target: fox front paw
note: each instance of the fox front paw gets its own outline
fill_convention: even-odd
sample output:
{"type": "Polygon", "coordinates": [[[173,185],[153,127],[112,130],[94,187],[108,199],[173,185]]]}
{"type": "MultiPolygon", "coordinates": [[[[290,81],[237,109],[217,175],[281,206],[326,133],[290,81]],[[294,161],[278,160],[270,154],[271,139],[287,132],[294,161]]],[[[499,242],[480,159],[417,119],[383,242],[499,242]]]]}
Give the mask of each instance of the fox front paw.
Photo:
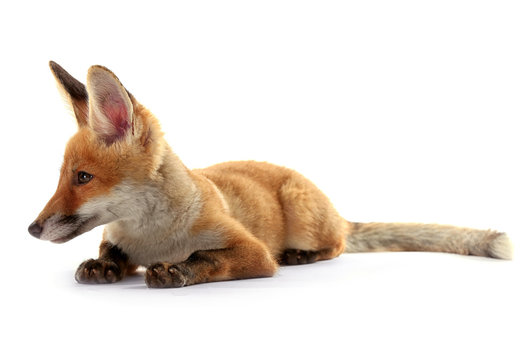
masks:
{"type": "Polygon", "coordinates": [[[119,267],[115,262],[98,259],[89,259],[81,264],[76,271],[75,278],[78,283],[87,284],[96,284],[113,283],[122,279],[123,275],[119,267]]]}
{"type": "Polygon", "coordinates": [[[188,285],[190,280],[190,271],[185,265],[179,264],[161,263],[157,263],[150,266],[146,269],[145,280],[148,287],[153,288],[169,288],[182,287],[188,285]]]}

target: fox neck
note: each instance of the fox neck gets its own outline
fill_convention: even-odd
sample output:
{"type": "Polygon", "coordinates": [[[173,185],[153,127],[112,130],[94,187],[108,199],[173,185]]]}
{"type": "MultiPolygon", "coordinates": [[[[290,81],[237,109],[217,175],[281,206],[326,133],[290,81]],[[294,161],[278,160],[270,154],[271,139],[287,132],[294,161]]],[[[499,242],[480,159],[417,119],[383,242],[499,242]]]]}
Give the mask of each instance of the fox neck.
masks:
{"type": "Polygon", "coordinates": [[[161,164],[156,173],[149,181],[141,183],[125,183],[117,187],[116,191],[119,197],[127,198],[127,203],[131,204],[126,214],[122,215],[120,219],[111,223],[106,226],[105,237],[112,243],[125,245],[139,241],[147,241],[160,242],[169,237],[174,237],[180,234],[185,235],[193,224],[200,210],[199,191],[192,178],[190,172],[166,144],[161,164]]]}

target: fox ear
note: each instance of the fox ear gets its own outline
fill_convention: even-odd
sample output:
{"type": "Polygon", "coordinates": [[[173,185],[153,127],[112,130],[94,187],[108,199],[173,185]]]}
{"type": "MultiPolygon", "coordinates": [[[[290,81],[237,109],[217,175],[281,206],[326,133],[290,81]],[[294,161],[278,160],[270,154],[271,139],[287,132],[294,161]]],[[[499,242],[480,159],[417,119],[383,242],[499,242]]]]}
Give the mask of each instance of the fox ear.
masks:
{"type": "Polygon", "coordinates": [[[57,82],[58,88],[61,94],[65,100],[71,107],[78,124],[79,128],[86,126],[88,123],[88,94],[84,85],[73,77],[59,65],[53,61],[49,61],[49,66],[57,82]]]}
{"type": "Polygon", "coordinates": [[[109,70],[103,66],[95,65],[90,68],[88,74],[87,82],[89,97],[89,124],[94,131],[109,145],[115,142],[131,136],[133,132],[133,106],[132,101],[127,91],[122,85],[116,76],[109,70]]]}

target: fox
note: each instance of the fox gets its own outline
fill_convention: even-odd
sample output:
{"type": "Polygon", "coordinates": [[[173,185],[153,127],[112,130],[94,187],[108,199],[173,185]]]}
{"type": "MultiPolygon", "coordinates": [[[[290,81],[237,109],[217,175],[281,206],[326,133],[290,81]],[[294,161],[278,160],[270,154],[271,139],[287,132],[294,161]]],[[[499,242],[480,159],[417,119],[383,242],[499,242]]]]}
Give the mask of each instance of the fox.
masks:
{"type": "Polygon", "coordinates": [[[58,244],[64,243],[100,225],[105,225],[98,258],[82,261],[75,273],[75,281],[84,284],[115,283],[143,268],[146,286],[152,288],[174,288],[210,282],[274,276],[279,266],[305,264],[336,258],[343,253],[394,251],[417,251],[442,252],[511,260],[513,255],[513,246],[508,236],[502,232],[436,224],[405,223],[351,222],[340,216],[326,195],[309,180],[294,170],[265,162],[239,161],[220,163],[207,168],[190,170],[173,151],[165,139],[158,119],[125,88],[116,75],[104,66],[96,65],[89,68],[85,86],[54,61],[50,61],[49,66],[62,96],[77,122],[78,130],[67,143],[57,189],[28,230],[32,236],[58,244]]]}

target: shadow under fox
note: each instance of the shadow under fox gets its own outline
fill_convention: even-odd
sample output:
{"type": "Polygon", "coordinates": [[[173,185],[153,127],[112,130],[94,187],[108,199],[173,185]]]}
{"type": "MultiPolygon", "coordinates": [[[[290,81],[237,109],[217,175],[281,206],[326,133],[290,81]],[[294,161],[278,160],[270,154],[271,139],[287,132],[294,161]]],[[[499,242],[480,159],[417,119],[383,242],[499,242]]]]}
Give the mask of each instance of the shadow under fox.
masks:
{"type": "Polygon", "coordinates": [[[79,127],[78,131],[68,142],[56,192],[28,230],[35,237],[57,243],[63,243],[99,225],[106,224],[98,258],[84,261],[76,271],[75,278],[79,283],[112,283],[135,271],[139,265],[146,267],[145,280],[148,287],[176,287],[214,281],[272,276],[280,264],[303,264],[334,258],[344,252],[389,251],[436,251],[508,259],[512,258],[512,246],[505,233],[439,225],[384,223],[351,223],[341,217],[324,194],[311,182],[295,171],[267,163],[249,161],[221,163],[205,169],[189,170],[172,151],[164,139],[157,119],[126,90],[112,72],[100,65],[89,68],[86,87],[53,61],[49,63],[63,97],[72,108],[79,127]]]}

